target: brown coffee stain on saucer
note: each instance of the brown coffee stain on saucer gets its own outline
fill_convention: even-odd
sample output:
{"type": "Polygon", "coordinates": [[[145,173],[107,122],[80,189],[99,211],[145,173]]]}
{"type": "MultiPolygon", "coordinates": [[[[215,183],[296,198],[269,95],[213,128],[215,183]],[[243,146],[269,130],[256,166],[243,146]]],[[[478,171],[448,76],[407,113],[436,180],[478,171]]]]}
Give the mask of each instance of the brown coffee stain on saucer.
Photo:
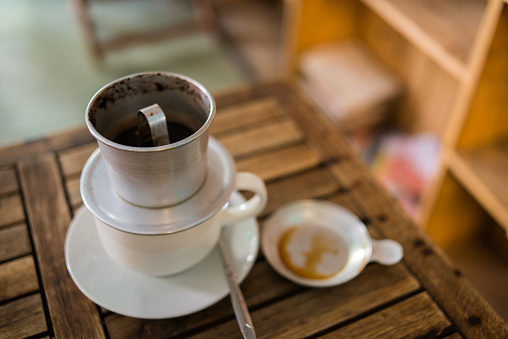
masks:
{"type": "Polygon", "coordinates": [[[288,269],[302,277],[312,279],[327,279],[335,275],[342,270],[345,264],[344,256],[347,256],[347,251],[341,238],[333,232],[323,227],[308,225],[303,226],[295,226],[288,229],[282,236],[279,242],[278,250],[281,259],[288,269]]]}

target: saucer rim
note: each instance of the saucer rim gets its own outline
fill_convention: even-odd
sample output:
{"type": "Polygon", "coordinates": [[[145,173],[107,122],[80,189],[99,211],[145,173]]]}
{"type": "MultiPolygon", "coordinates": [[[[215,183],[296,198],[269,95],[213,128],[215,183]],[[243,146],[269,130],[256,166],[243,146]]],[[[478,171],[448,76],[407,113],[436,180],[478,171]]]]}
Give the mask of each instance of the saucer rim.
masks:
{"type": "Polygon", "coordinates": [[[343,284],[353,279],[362,272],[369,262],[371,254],[372,248],[371,238],[364,223],[354,214],[343,206],[327,201],[312,199],[302,199],[286,204],[278,209],[264,222],[263,229],[261,236],[261,249],[264,256],[272,268],[282,276],[293,282],[304,286],[313,287],[331,287],[343,284]],[[355,272],[345,276],[340,277],[338,273],[329,278],[323,279],[314,279],[302,277],[291,271],[283,264],[277,250],[273,251],[274,247],[278,246],[278,242],[269,238],[270,232],[274,233],[273,229],[277,230],[286,227],[290,227],[285,223],[276,221],[281,218],[286,217],[292,213],[305,214],[304,209],[325,208],[348,218],[354,228],[357,228],[362,238],[366,240],[365,256],[362,264],[358,266],[355,272]]]}
{"type": "MultiPolygon", "coordinates": [[[[221,284],[226,290],[222,293],[215,293],[212,298],[207,299],[206,302],[197,305],[189,310],[181,312],[168,312],[171,308],[169,305],[166,312],[156,312],[149,316],[130,311],[122,310],[122,307],[108,305],[107,303],[99,299],[89,287],[84,285],[79,277],[74,270],[72,260],[69,259],[70,246],[75,228],[80,226],[77,225],[85,213],[93,215],[83,204],[76,212],[68,228],[65,240],[64,252],[67,271],[77,288],[89,299],[96,304],[110,311],[122,315],[142,319],[169,319],[192,314],[208,308],[220,301],[230,293],[225,276],[221,284]]],[[[240,262],[240,270],[234,270],[239,284],[248,276],[254,266],[260,250],[260,237],[259,226],[256,218],[252,217],[241,222],[245,225],[237,225],[225,226],[224,232],[226,235],[231,234],[239,227],[244,227],[242,231],[248,239],[246,241],[249,245],[249,252],[240,259],[236,259],[240,262]]],[[[120,274],[124,273],[142,276],[141,273],[134,272],[122,267],[111,259],[107,254],[103,248],[102,249],[101,260],[107,260],[111,262],[112,266],[117,268],[120,274]]],[[[193,268],[193,267],[176,275],[165,277],[147,277],[150,279],[170,279],[184,276],[190,272],[193,268]]],[[[206,260],[212,260],[214,253],[218,253],[216,246],[198,265],[206,260]]],[[[235,190],[230,198],[233,200],[238,198],[240,203],[244,198],[235,190]]],[[[98,243],[102,247],[95,228],[94,224],[92,228],[93,235],[98,243]]],[[[219,270],[223,270],[222,263],[218,259],[215,266],[220,266],[219,270]]],[[[226,246],[229,245],[227,235],[226,238],[226,246]]],[[[171,293],[171,291],[165,291],[165,293],[171,293]]],[[[235,260],[233,254],[231,259],[235,260]]],[[[148,278],[144,275],[143,279],[148,278]]]]}

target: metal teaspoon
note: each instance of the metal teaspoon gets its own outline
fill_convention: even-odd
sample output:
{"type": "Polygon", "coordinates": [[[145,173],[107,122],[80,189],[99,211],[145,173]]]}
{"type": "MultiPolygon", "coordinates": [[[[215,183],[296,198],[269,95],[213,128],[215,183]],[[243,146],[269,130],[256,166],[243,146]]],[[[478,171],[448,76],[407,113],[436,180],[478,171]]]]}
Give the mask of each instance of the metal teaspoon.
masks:
{"type": "Polygon", "coordinates": [[[221,251],[223,264],[226,272],[226,276],[230,291],[230,296],[232,305],[239,326],[244,338],[249,339],[255,339],[256,337],[253,324],[247,306],[233,270],[229,254],[225,246],[222,233],[219,240],[219,247],[221,251]]]}

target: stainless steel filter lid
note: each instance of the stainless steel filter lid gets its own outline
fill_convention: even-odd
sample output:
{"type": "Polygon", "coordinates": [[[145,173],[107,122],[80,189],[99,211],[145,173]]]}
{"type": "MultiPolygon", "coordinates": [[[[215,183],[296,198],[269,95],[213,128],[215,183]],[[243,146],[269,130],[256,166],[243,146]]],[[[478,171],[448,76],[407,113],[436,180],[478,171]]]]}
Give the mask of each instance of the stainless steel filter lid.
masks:
{"type": "Polygon", "coordinates": [[[134,234],[149,235],[156,235],[173,233],[182,231],[198,225],[216,214],[227,202],[235,186],[234,180],[236,171],[233,160],[228,152],[218,141],[211,137],[209,140],[207,161],[208,171],[206,179],[203,185],[195,195],[183,202],[176,205],[160,208],[147,208],[131,204],[122,199],[113,189],[103,160],[99,148],[92,154],[84,166],[81,176],[80,187],[82,199],[86,207],[101,221],[119,230],[134,234]]]}

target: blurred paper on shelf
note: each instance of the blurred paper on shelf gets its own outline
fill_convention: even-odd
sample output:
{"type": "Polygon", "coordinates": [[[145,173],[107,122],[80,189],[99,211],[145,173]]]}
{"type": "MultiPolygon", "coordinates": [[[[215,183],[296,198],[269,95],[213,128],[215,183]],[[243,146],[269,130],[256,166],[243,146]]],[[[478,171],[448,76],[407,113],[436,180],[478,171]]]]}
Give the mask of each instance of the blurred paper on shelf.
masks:
{"type": "Polygon", "coordinates": [[[420,214],[421,200],[431,181],[436,177],[439,167],[441,148],[440,142],[436,135],[430,134],[424,134],[408,135],[395,132],[385,134],[380,136],[376,144],[377,151],[374,159],[371,168],[376,176],[388,190],[401,204],[408,214],[412,216],[414,220],[418,222],[421,218],[420,214]]]}

